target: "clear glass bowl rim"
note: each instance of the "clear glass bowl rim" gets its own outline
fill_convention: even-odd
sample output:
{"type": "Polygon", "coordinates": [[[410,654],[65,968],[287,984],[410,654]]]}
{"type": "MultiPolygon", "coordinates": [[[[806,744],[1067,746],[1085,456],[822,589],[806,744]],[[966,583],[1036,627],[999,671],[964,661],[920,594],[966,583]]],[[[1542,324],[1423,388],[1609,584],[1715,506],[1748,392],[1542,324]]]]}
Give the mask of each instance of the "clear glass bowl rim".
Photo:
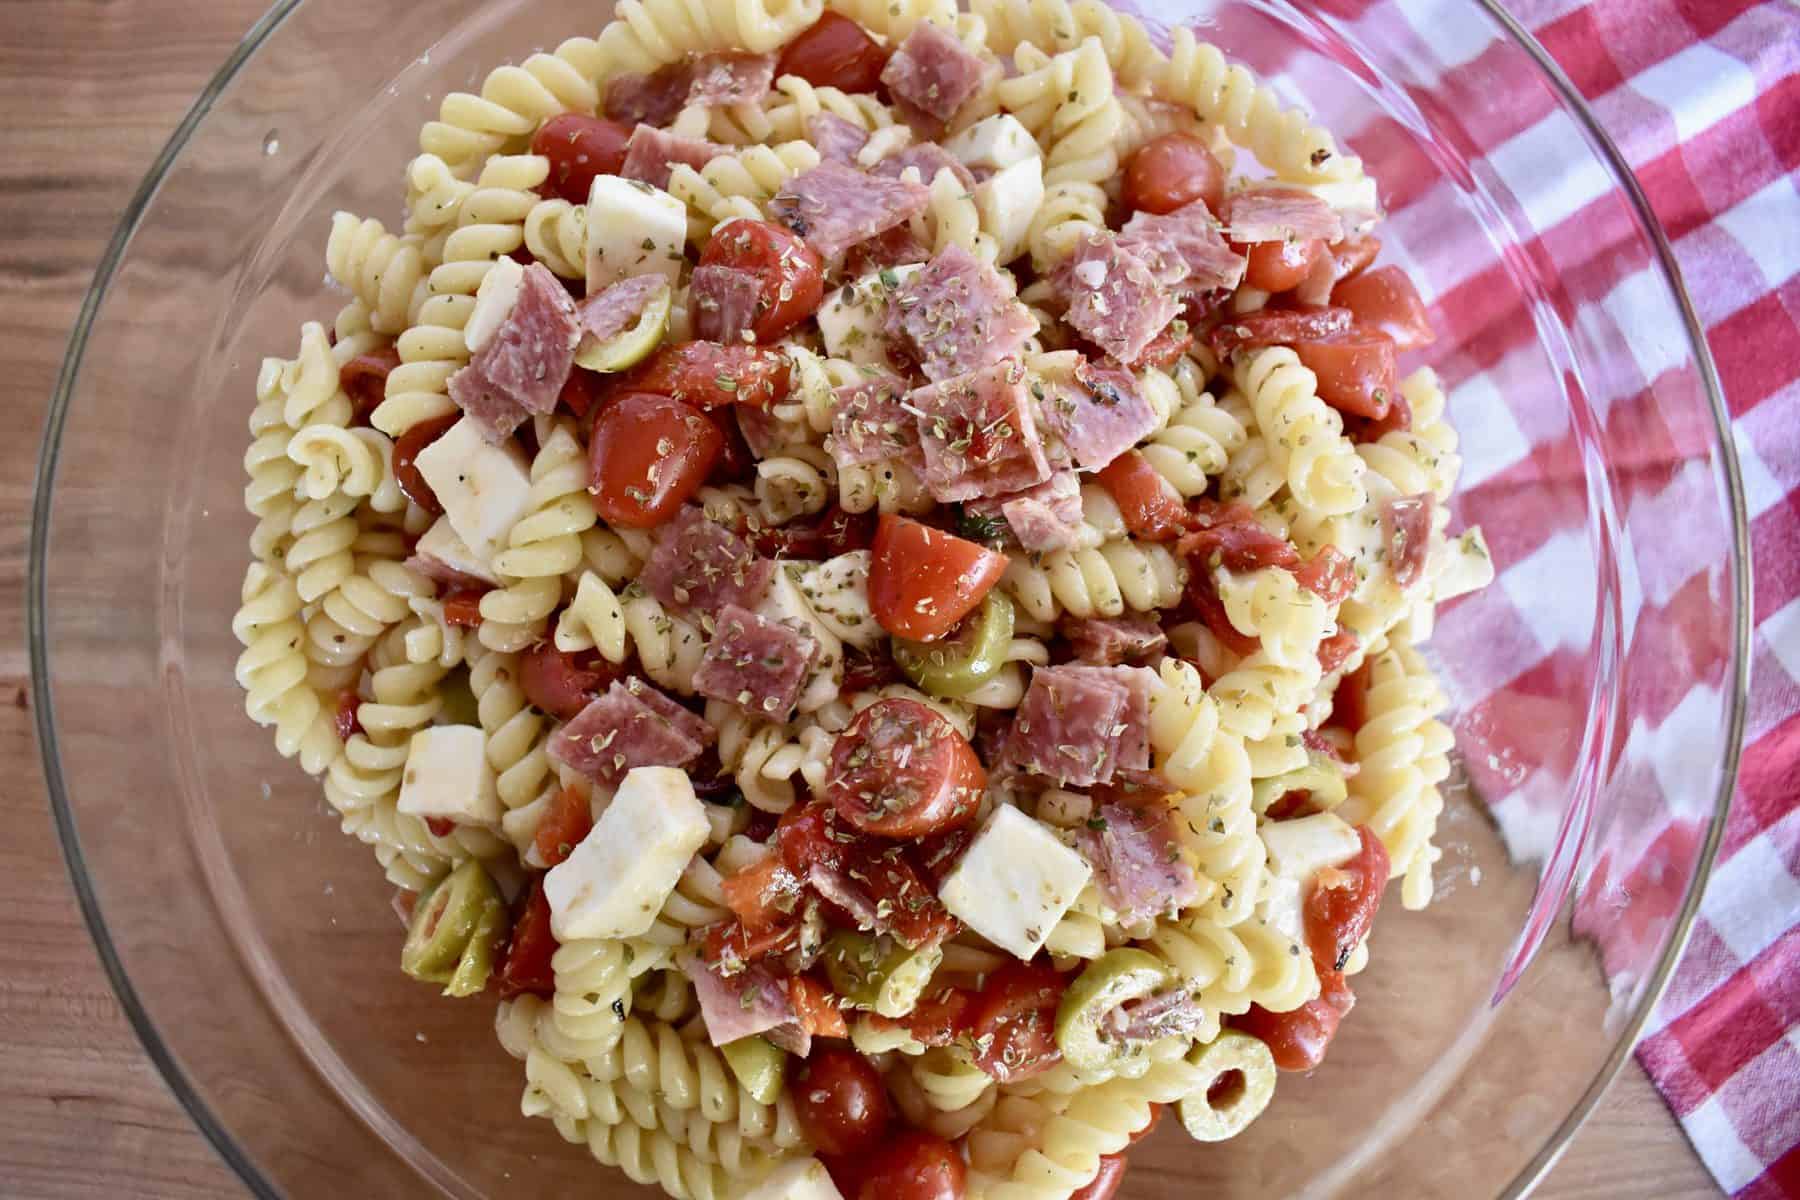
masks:
{"type": "MultiPolygon", "coordinates": [[[[28,642],[36,733],[53,820],[82,916],[121,1008],[156,1069],[202,1134],[254,1195],[277,1200],[281,1196],[204,1101],[163,1040],[118,956],[83,854],[61,767],[50,687],[46,621],[46,574],[51,503],[63,431],[94,320],[136,231],[166,175],[218,98],[260,46],[305,0],[276,0],[221,64],[169,138],[125,208],[78,312],[48,411],[35,474],[26,589],[28,642]]],[[[1707,340],[1666,235],[1628,162],[1579,92],[1544,47],[1496,0],[1473,0],[1531,58],[1593,142],[1648,237],[1680,313],[1713,422],[1713,447],[1723,466],[1732,527],[1731,564],[1735,592],[1726,755],[1704,842],[1669,942],[1634,1010],[1628,1014],[1613,1048],[1571,1112],[1501,1194],[1508,1200],[1528,1194],[1563,1154],[1629,1056],[1683,954],[1724,833],[1739,767],[1748,694],[1752,599],[1748,526],[1741,478],[1729,414],[1707,340]]]]}

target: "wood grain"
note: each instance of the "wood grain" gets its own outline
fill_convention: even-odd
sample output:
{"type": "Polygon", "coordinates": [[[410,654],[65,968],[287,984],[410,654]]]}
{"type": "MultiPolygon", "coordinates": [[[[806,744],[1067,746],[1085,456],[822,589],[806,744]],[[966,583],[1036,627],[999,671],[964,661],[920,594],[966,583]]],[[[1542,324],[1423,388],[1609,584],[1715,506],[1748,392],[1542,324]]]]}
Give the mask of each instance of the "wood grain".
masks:
{"type": "MultiPolygon", "coordinates": [[[[79,916],[49,818],[29,707],[22,594],[34,460],[46,405],[75,313],[119,211],[198,89],[262,9],[256,0],[109,2],[66,0],[0,10],[0,308],[0,360],[7,364],[10,401],[0,409],[0,672],[0,814],[0,911],[8,915],[0,942],[0,1195],[32,1197],[216,1197],[243,1194],[242,1187],[196,1132],[152,1067],[120,1014],[79,916]]],[[[1537,1195],[1552,1200],[1590,1200],[1618,1196],[1707,1197],[1718,1193],[1642,1071],[1633,1063],[1537,1195]]]]}

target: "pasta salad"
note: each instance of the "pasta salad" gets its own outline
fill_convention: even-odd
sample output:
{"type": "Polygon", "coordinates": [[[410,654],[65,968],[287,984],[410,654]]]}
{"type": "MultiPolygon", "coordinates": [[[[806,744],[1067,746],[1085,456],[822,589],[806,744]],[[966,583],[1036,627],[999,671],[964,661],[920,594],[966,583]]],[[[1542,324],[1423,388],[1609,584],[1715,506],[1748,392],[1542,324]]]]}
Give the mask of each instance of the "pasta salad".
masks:
{"type": "Polygon", "coordinates": [[[1120,1187],[1126,1150],[1166,1113],[1201,1142],[1233,1137],[1269,1105],[1279,1072],[1312,1070],[1352,1006],[1381,897],[1428,904],[1450,740],[1442,692],[1419,651],[1438,605],[1493,578],[1480,530],[1449,531],[1458,446],[1436,375],[1400,361],[1433,339],[1425,304],[1402,269],[1380,261],[1378,191],[1358,160],[1186,28],[1164,38],[1096,0],[749,0],[730,6],[626,0],[619,19],[445,98],[405,170],[402,223],[337,214],[326,263],[349,302],[259,371],[246,460],[252,550],[235,625],[248,711],[308,773],[397,887],[404,972],[455,997],[492,997],[500,1043],[524,1064],[523,1111],[676,1200],[1104,1199],[1120,1187]]]}

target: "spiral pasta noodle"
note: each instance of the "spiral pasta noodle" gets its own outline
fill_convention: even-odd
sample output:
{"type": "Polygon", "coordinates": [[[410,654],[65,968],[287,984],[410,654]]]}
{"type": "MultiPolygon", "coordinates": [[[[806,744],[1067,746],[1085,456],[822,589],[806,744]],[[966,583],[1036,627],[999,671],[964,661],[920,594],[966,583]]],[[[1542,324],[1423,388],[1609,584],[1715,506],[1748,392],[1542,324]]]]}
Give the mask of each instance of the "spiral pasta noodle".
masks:
{"type": "Polygon", "coordinates": [[[1301,364],[1293,351],[1285,347],[1272,347],[1249,352],[1237,368],[1237,382],[1253,410],[1272,462],[1284,471],[1287,485],[1298,503],[1306,509],[1332,516],[1362,507],[1368,497],[1362,479],[1366,467],[1342,433],[1342,418],[1317,397],[1315,375],[1301,364]]]}
{"type": "Polygon", "coordinates": [[[1223,473],[1232,456],[1250,440],[1244,425],[1204,390],[1204,375],[1192,359],[1183,357],[1168,375],[1153,371],[1146,374],[1168,380],[1179,401],[1165,427],[1149,437],[1139,453],[1186,499],[1206,493],[1212,477],[1223,473]]]}
{"type": "Polygon", "coordinates": [[[1054,551],[1035,563],[1023,557],[1011,558],[999,585],[1030,617],[1048,621],[1065,612],[1075,617],[1119,616],[1129,609],[1143,611],[1172,606],[1180,598],[1186,579],[1186,567],[1163,545],[1126,539],[1110,542],[1097,548],[1054,551]]]}
{"type": "Polygon", "coordinates": [[[385,226],[375,218],[362,219],[341,210],[334,214],[326,251],[327,270],[370,309],[372,327],[379,332],[396,333],[410,325],[426,270],[420,239],[415,235],[397,236],[388,232],[385,226]]]}
{"type": "Polygon", "coordinates": [[[491,649],[518,650],[539,639],[545,619],[554,611],[561,597],[562,577],[582,562],[581,534],[595,525],[597,518],[588,488],[589,468],[587,456],[568,427],[557,427],[532,461],[528,512],[510,530],[506,547],[494,556],[493,565],[506,584],[485,593],[481,600],[481,641],[491,649]]]}

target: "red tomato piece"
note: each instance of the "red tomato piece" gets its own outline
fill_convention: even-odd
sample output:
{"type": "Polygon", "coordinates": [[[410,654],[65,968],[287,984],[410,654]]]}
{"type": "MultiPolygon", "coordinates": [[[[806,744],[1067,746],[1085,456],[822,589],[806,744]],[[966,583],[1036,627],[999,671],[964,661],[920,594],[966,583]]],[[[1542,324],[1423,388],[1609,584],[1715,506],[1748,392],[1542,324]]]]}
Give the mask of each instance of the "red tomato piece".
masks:
{"type": "Polygon", "coordinates": [[[762,930],[791,921],[801,899],[802,887],[800,879],[786,867],[777,853],[724,879],[720,884],[725,904],[749,930],[762,930]]]}
{"type": "Polygon", "coordinates": [[[1378,255],[1381,248],[1380,240],[1371,235],[1363,234],[1332,243],[1329,248],[1332,256],[1335,280],[1341,281],[1353,278],[1368,268],[1378,255]]]}
{"type": "Polygon", "coordinates": [[[1247,263],[1244,283],[1248,286],[1270,293],[1282,293],[1294,288],[1307,279],[1318,260],[1328,253],[1327,243],[1320,238],[1257,242],[1249,245],[1233,243],[1233,249],[1246,257],[1247,263]]]}
{"type": "Polygon", "coordinates": [[[703,935],[701,953],[706,963],[723,964],[732,972],[746,964],[759,961],[772,955],[783,954],[799,945],[800,929],[797,921],[752,932],[736,919],[718,921],[706,928],[703,935]]]}
{"type": "Polygon", "coordinates": [[[750,531],[750,540],[759,554],[811,560],[824,559],[857,550],[869,549],[873,543],[876,531],[876,516],[872,513],[850,513],[835,504],[812,518],[793,521],[781,526],[764,526],[750,531]]]}
{"type": "Polygon", "coordinates": [[[1376,420],[1366,420],[1350,417],[1345,422],[1347,436],[1359,444],[1377,442],[1388,433],[1410,430],[1413,416],[1411,406],[1403,393],[1395,392],[1387,414],[1376,420]]]}
{"type": "Polygon", "coordinates": [[[457,423],[462,414],[455,413],[439,418],[420,422],[403,432],[394,444],[393,465],[396,482],[408,499],[434,515],[441,515],[443,510],[433,491],[417,468],[415,461],[418,454],[457,423]]]}
{"type": "Polygon", "coordinates": [[[681,400],[666,396],[633,391],[603,408],[595,424],[590,446],[590,491],[594,494],[596,511],[606,522],[629,528],[651,528],[669,519],[702,486],[720,455],[723,439],[717,427],[702,413],[681,400]]]}
{"type": "Polygon", "coordinates": [[[385,398],[385,388],[387,377],[401,362],[395,346],[389,345],[357,356],[342,364],[339,373],[339,386],[351,400],[353,408],[353,423],[360,426],[367,425],[373,412],[385,398]]]}
{"type": "MultiPolygon", "coordinates": [[[[1196,340],[1196,336],[1188,321],[1177,319],[1165,326],[1128,366],[1128,371],[1137,372],[1147,369],[1168,370],[1189,350],[1196,340]]],[[[1100,356],[1097,351],[1089,357],[1100,356]]]]}
{"type": "Polygon", "coordinates": [[[1118,505],[1129,531],[1135,536],[1148,541],[1171,541],[1193,528],[1194,520],[1172,485],[1137,450],[1129,450],[1114,460],[1095,477],[1118,505]]]}
{"type": "Polygon", "coordinates": [[[1353,315],[1345,308],[1322,307],[1318,308],[1270,309],[1225,319],[1207,333],[1208,346],[1222,359],[1241,349],[1250,349],[1274,345],[1292,345],[1301,341],[1315,340],[1348,331],[1353,325],[1353,315]]]}
{"type": "Polygon", "coordinates": [[[587,796],[575,787],[564,787],[555,796],[540,820],[534,839],[535,848],[547,868],[566,860],[576,847],[591,831],[593,824],[591,807],[587,796]]]}
{"type": "Polygon", "coordinates": [[[534,876],[522,910],[515,914],[510,937],[502,953],[499,967],[495,977],[500,999],[510,999],[527,993],[549,998],[555,994],[555,979],[551,960],[559,946],[551,927],[551,911],[541,875],[534,876]]]}
{"type": "Polygon", "coordinates": [[[1219,642],[1240,656],[1246,656],[1260,650],[1260,638],[1241,632],[1232,624],[1219,594],[1212,571],[1204,566],[1204,560],[1190,558],[1189,578],[1184,590],[1184,607],[1211,632],[1219,642]]]}
{"type": "Polygon", "coordinates": [[[866,707],[836,739],[822,793],[845,821],[863,832],[891,838],[917,838],[965,825],[973,818],[986,784],[986,773],[969,742],[938,711],[912,700],[888,697],[866,707]]]}
{"type": "Polygon", "coordinates": [[[1009,962],[990,976],[969,1016],[969,1032],[973,1042],[975,1064],[1001,1083],[1024,1079],[1055,1066],[1062,1058],[1055,1039],[1055,1017],[1069,980],[1048,966],[1009,962]]]}
{"type": "Polygon", "coordinates": [[[1320,977],[1321,996],[1290,1012],[1273,1013],[1254,1003],[1246,1013],[1230,1018],[1229,1025],[1263,1040],[1269,1048],[1277,1068],[1286,1071],[1308,1071],[1319,1065],[1343,1018],[1354,1007],[1355,997],[1343,975],[1333,970],[1320,977]]]}
{"type": "Polygon", "coordinates": [[[978,998],[976,993],[962,988],[946,988],[928,992],[918,1000],[913,1011],[902,1021],[916,1041],[931,1047],[946,1046],[969,1032],[971,1014],[978,998]]]}
{"type": "Polygon", "coordinates": [[[730,345],[705,341],[691,341],[663,346],[648,362],[629,373],[623,386],[632,391],[671,396],[705,410],[734,404],[767,408],[785,399],[791,384],[790,360],[783,352],[750,345],[730,345]]]}
{"type": "Polygon", "coordinates": [[[558,403],[576,416],[580,421],[586,421],[592,412],[599,406],[602,396],[603,381],[598,373],[576,366],[571,370],[568,378],[558,396],[558,403]]]}
{"type": "Polygon", "coordinates": [[[821,875],[832,887],[857,893],[873,924],[909,947],[939,944],[960,929],[902,849],[887,841],[859,833],[842,820],[828,802],[817,800],[785,813],[776,831],[783,860],[791,871],[817,885],[821,875]]]}
{"type": "Polygon", "coordinates": [[[559,197],[573,204],[585,205],[588,201],[592,180],[598,175],[617,174],[623,165],[629,139],[633,131],[631,126],[584,113],[566,112],[549,118],[533,135],[530,152],[546,156],[550,165],[549,177],[538,189],[546,197],[559,197]]]}
{"type": "Polygon", "coordinates": [[[728,408],[703,409],[704,414],[719,432],[722,440],[720,454],[706,482],[724,487],[733,484],[754,485],[756,461],[744,437],[735,415],[736,410],[728,408]]]}
{"type": "Polygon", "coordinates": [[[425,823],[429,831],[434,837],[443,838],[451,836],[456,831],[456,822],[450,818],[430,817],[425,817],[425,823]]]}
{"type": "Polygon", "coordinates": [[[477,628],[481,625],[480,604],[486,589],[473,589],[465,588],[452,590],[444,596],[442,601],[445,621],[448,625],[464,628],[477,628]]]}
{"type": "Polygon", "coordinates": [[[828,1155],[863,1154],[881,1142],[893,1120],[892,1108],[879,1071],[867,1058],[849,1047],[828,1046],[816,1049],[799,1067],[789,1089],[802,1132],[814,1148],[828,1155]]]}
{"type": "Polygon", "coordinates": [[[855,1200],[962,1200],[966,1190],[966,1167],[962,1157],[950,1142],[936,1135],[916,1130],[907,1130],[882,1146],[873,1156],[855,1200]]]}
{"type": "Polygon", "coordinates": [[[1248,506],[1240,503],[1226,505],[1203,501],[1196,502],[1195,513],[1202,527],[1182,537],[1178,544],[1178,552],[1199,567],[1209,567],[1215,563],[1233,571],[1249,571],[1272,566],[1296,571],[1302,564],[1298,553],[1291,544],[1262,525],[1248,506]]]}
{"type": "Polygon", "coordinates": [[[1072,1194],[1069,1200],[1108,1200],[1116,1194],[1123,1181],[1127,1166],[1124,1154],[1102,1156],[1099,1162],[1099,1170],[1092,1182],[1072,1194]]]}
{"type": "Polygon", "coordinates": [[[1340,604],[1354,591],[1356,580],[1353,562],[1334,545],[1327,544],[1295,573],[1299,585],[1321,597],[1328,604],[1340,604]]]}
{"type": "Polygon", "coordinates": [[[1369,932],[1388,880],[1390,864],[1384,845],[1367,826],[1357,826],[1361,846],[1355,858],[1335,869],[1320,871],[1306,897],[1303,912],[1306,935],[1319,974],[1341,971],[1355,947],[1369,932]]]}
{"type": "Polygon", "coordinates": [[[1382,333],[1354,327],[1348,331],[1328,337],[1291,343],[1301,363],[1316,374],[1318,398],[1347,415],[1379,419],[1385,416],[1398,390],[1395,342],[1382,333]]]}
{"type": "Polygon", "coordinates": [[[1323,640],[1318,648],[1317,657],[1322,672],[1328,674],[1340,668],[1351,656],[1361,643],[1356,634],[1344,629],[1323,640]]]}
{"type": "Polygon", "coordinates": [[[908,849],[912,859],[935,890],[941,888],[943,881],[954,869],[974,839],[975,831],[973,823],[966,823],[958,827],[924,837],[908,849]]]}
{"type": "Polygon", "coordinates": [[[570,720],[620,676],[619,670],[595,652],[575,654],[558,650],[553,643],[546,641],[534,645],[521,654],[518,666],[518,682],[528,701],[544,712],[561,720],[570,720]]]}
{"type": "Polygon", "coordinates": [[[831,86],[850,93],[874,92],[877,88],[889,53],[853,20],[835,12],[827,11],[817,22],[794,38],[783,50],[777,64],[776,76],[795,75],[818,87],[831,86]]]}
{"type": "Polygon", "coordinates": [[[824,984],[807,975],[795,975],[788,980],[789,996],[802,1027],[812,1037],[847,1038],[848,1030],[846,1020],[833,992],[824,984]]]}
{"type": "Polygon", "coordinates": [[[1435,339],[1425,305],[1412,279],[1400,266],[1392,265],[1344,279],[1332,291],[1332,303],[1352,311],[1359,327],[1386,335],[1400,352],[1432,344],[1435,339]]]}
{"type": "Polygon", "coordinates": [[[340,740],[347,741],[362,730],[358,713],[362,701],[355,688],[346,688],[340,694],[334,716],[334,728],[340,740]]]}
{"type": "Polygon", "coordinates": [[[885,512],[880,518],[873,546],[868,588],[873,615],[887,632],[916,641],[932,641],[944,636],[982,601],[1006,568],[1006,557],[975,543],[904,517],[885,512]]]}
{"type": "Polygon", "coordinates": [[[1125,203],[1131,209],[1157,214],[1171,213],[1198,199],[1216,214],[1223,201],[1226,178],[1225,170],[1203,140],[1190,134],[1169,133],[1150,140],[1132,154],[1127,162],[1123,181],[1125,203]]]}
{"type": "Polygon", "coordinates": [[[817,252],[786,228],[767,222],[742,218],[725,222],[714,230],[699,260],[702,266],[719,266],[751,271],[761,278],[761,291],[756,304],[752,330],[758,343],[773,342],[818,310],[824,294],[824,266],[817,252]]]}

